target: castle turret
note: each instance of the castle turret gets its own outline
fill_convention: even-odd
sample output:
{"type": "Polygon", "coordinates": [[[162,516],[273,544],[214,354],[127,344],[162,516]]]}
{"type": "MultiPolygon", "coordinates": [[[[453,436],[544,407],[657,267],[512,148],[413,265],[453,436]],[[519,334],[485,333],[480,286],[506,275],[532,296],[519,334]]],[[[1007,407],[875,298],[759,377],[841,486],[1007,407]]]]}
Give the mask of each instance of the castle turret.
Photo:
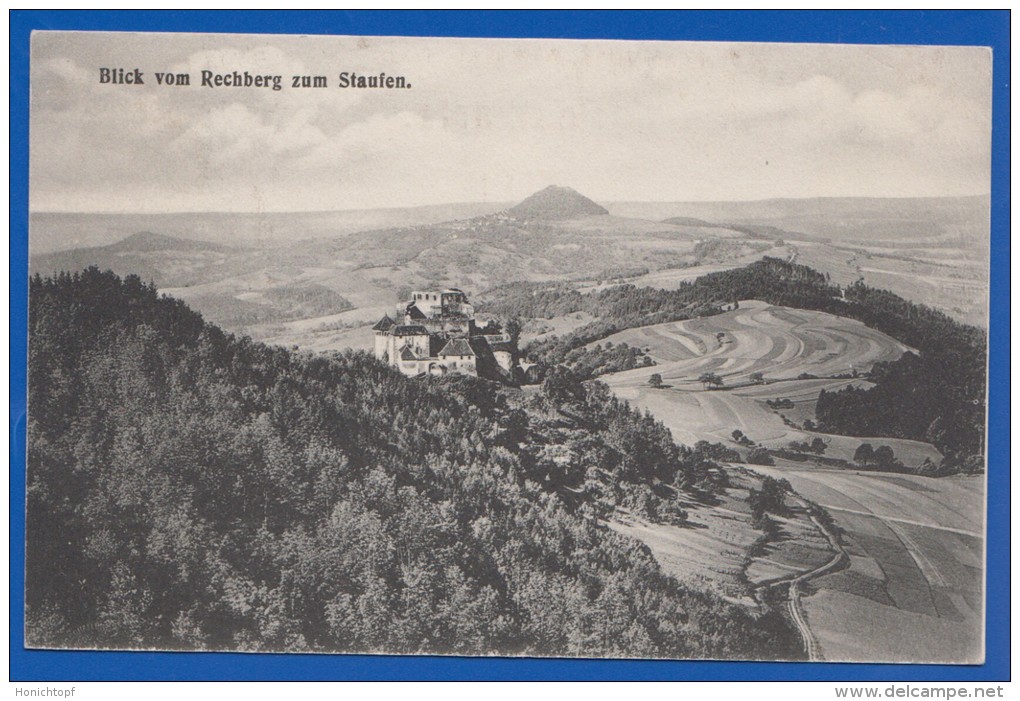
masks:
{"type": "Polygon", "coordinates": [[[374,355],[378,359],[388,362],[393,358],[392,339],[391,330],[397,325],[388,315],[384,315],[372,328],[375,337],[374,342],[374,355]]]}

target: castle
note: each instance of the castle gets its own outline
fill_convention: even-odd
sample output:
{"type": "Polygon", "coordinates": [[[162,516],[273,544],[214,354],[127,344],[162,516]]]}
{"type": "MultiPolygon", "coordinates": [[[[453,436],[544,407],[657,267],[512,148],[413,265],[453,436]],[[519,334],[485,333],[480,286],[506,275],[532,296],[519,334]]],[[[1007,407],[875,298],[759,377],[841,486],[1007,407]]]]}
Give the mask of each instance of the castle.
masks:
{"type": "Polygon", "coordinates": [[[440,291],[413,291],[411,300],[398,304],[395,319],[386,314],[372,327],[375,335],[374,348],[375,356],[409,376],[440,375],[455,373],[498,379],[513,380],[517,371],[516,345],[497,322],[489,321],[482,325],[476,323],[473,308],[464,292],[454,287],[440,291]]]}

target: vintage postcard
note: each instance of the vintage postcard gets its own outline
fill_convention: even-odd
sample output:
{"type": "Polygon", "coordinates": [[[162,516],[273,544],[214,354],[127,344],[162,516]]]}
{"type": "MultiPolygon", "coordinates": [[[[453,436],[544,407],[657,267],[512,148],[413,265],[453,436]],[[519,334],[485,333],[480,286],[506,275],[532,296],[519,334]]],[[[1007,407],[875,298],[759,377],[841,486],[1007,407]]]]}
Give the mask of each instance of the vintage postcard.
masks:
{"type": "Polygon", "coordinates": [[[118,649],[977,664],[984,660],[985,482],[991,130],[991,52],[979,47],[74,32],[40,31],[31,41],[29,294],[25,640],[33,648],[118,649]]]}

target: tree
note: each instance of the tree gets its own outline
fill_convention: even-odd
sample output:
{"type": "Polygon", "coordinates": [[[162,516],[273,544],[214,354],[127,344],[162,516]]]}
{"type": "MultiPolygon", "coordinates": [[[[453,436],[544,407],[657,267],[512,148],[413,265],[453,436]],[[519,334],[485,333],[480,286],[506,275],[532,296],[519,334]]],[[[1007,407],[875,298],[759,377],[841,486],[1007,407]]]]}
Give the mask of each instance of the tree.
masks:
{"type": "Polygon", "coordinates": [[[854,461],[859,464],[864,465],[868,465],[874,460],[875,454],[873,446],[869,443],[862,443],[856,450],[854,454],[854,461]]]}
{"type": "Polygon", "coordinates": [[[777,514],[781,514],[785,511],[784,502],[784,495],[790,483],[784,480],[781,482],[772,477],[765,477],[762,483],[761,498],[766,510],[777,514]]]}
{"type": "Polygon", "coordinates": [[[812,441],[810,445],[811,451],[819,455],[823,455],[827,447],[826,443],[819,437],[815,437],[812,441]]]}
{"type": "Polygon", "coordinates": [[[761,384],[764,383],[764,377],[762,372],[754,372],[749,375],[750,381],[757,384],[761,384]]]}
{"type": "Polygon", "coordinates": [[[773,465],[775,464],[774,460],[766,448],[758,446],[750,451],[747,457],[747,462],[752,464],[767,465],[773,465]]]}
{"type": "Polygon", "coordinates": [[[519,317],[513,317],[506,322],[505,326],[505,330],[514,346],[516,347],[519,341],[523,328],[523,323],[519,317]]]}
{"type": "Polygon", "coordinates": [[[882,445],[875,449],[873,455],[873,459],[876,464],[883,467],[890,467],[895,465],[896,461],[893,450],[888,445],[882,445]]]}
{"type": "Polygon", "coordinates": [[[547,373],[542,385],[544,394],[555,404],[563,404],[582,397],[584,392],[580,380],[575,373],[568,368],[561,366],[553,366],[547,373]]]}
{"type": "Polygon", "coordinates": [[[711,372],[706,372],[701,375],[698,381],[702,383],[705,386],[706,390],[712,387],[723,386],[723,379],[716,374],[711,372]]]}
{"type": "Polygon", "coordinates": [[[648,380],[649,385],[655,388],[661,388],[663,384],[663,380],[661,374],[657,373],[653,373],[648,380]]]}

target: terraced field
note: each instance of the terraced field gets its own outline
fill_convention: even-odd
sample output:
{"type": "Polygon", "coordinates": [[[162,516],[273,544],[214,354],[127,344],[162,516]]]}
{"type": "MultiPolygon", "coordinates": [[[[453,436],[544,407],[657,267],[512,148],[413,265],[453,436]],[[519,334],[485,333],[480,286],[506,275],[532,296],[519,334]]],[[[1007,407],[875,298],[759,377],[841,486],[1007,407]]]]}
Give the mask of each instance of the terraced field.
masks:
{"type": "Polygon", "coordinates": [[[647,545],[664,570],[680,581],[697,585],[710,582],[712,589],[732,601],[753,608],[757,607],[742,579],[747,551],[762,533],[752,528],[750,510],[747,504],[748,487],[758,483],[734,472],[731,479],[731,487],[720,495],[720,503],[715,505],[700,504],[695,502],[683,504],[688,514],[688,522],[684,527],[650,522],[625,512],[618,512],[616,518],[608,523],[613,530],[636,539],[647,545]]]}
{"type": "MultiPolygon", "coordinates": [[[[801,584],[797,603],[811,633],[811,646],[828,661],[858,661],[972,663],[983,659],[984,481],[979,477],[932,478],[831,468],[817,462],[797,463],[780,459],[775,467],[747,466],[759,473],[788,479],[797,493],[824,508],[832,517],[851,565],[801,584]]],[[[798,428],[813,412],[818,391],[864,383],[858,379],[832,379],[832,375],[866,371],[876,362],[895,359],[907,348],[893,339],[853,321],[822,313],[780,308],[756,302],[741,302],[737,310],[713,317],[628,330],[609,338],[644,348],[658,365],[602,377],[619,396],[654,414],[670,428],[676,440],[689,444],[701,439],[733,443],[731,433],[737,428],[754,441],[775,448],[821,436],[827,444],[825,456],[849,460],[861,442],[890,446],[898,458],[909,466],[942,456],[928,443],[884,438],[857,438],[816,433],[798,428]],[[716,372],[724,381],[724,389],[706,390],[697,379],[704,372],[716,372]],[[646,383],[652,372],[661,374],[665,387],[655,390],[646,383]],[[765,402],[786,398],[794,407],[775,410],[765,402]],[[752,384],[750,374],[763,372],[766,384],[752,384]],[[806,372],[818,379],[797,379],[806,372]]],[[[785,538],[748,564],[743,576],[752,584],[807,571],[831,555],[817,531],[796,522],[782,524],[785,538]]],[[[692,550],[679,535],[680,542],[649,544],[656,556],[666,560],[692,550]]],[[[649,534],[631,528],[632,534],[648,542],[649,534]]],[[[732,554],[718,559],[726,566],[732,566],[732,554]]],[[[711,562],[700,563],[700,568],[711,571],[711,562]]]]}
{"type": "MultiPolygon", "coordinates": [[[[716,316],[630,329],[609,337],[612,342],[624,342],[644,348],[659,365],[658,372],[686,389],[698,389],[697,377],[704,372],[716,372],[730,385],[748,382],[750,373],[763,372],[768,380],[794,379],[804,372],[822,376],[869,369],[875,362],[897,359],[908,348],[893,339],[858,322],[824,313],[779,307],[752,300],[741,302],[738,309],[716,316]]],[[[622,381],[633,378],[624,373],[616,378],[622,381]]]]}
{"type": "MultiPolygon", "coordinates": [[[[814,406],[820,389],[837,390],[852,384],[867,386],[862,379],[830,379],[834,376],[867,371],[877,362],[894,360],[909,348],[897,341],[854,320],[817,312],[778,307],[755,301],[742,301],[736,310],[716,316],[626,330],[608,338],[614,343],[624,342],[644,349],[657,364],[603,377],[618,395],[653,413],[670,427],[679,442],[692,443],[699,439],[728,440],[734,428],[768,447],[781,448],[791,441],[810,440],[818,434],[804,431],[784,423],[783,416],[798,426],[814,415],[814,406]],[[697,378],[711,371],[724,381],[723,389],[706,391],[697,378]],[[765,402],[789,398],[794,408],[775,411],[765,402]],[[653,372],[661,375],[666,387],[652,390],[646,382],[653,372]],[[752,384],[751,374],[763,373],[766,384],[752,384]],[[797,379],[806,373],[817,379],[797,379]]],[[[921,464],[926,457],[936,461],[942,457],[930,444],[900,439],[825,436],[828,457],[850,459],[861,442],[889,445],[900,460],[909,465],[921,464]]]]}

